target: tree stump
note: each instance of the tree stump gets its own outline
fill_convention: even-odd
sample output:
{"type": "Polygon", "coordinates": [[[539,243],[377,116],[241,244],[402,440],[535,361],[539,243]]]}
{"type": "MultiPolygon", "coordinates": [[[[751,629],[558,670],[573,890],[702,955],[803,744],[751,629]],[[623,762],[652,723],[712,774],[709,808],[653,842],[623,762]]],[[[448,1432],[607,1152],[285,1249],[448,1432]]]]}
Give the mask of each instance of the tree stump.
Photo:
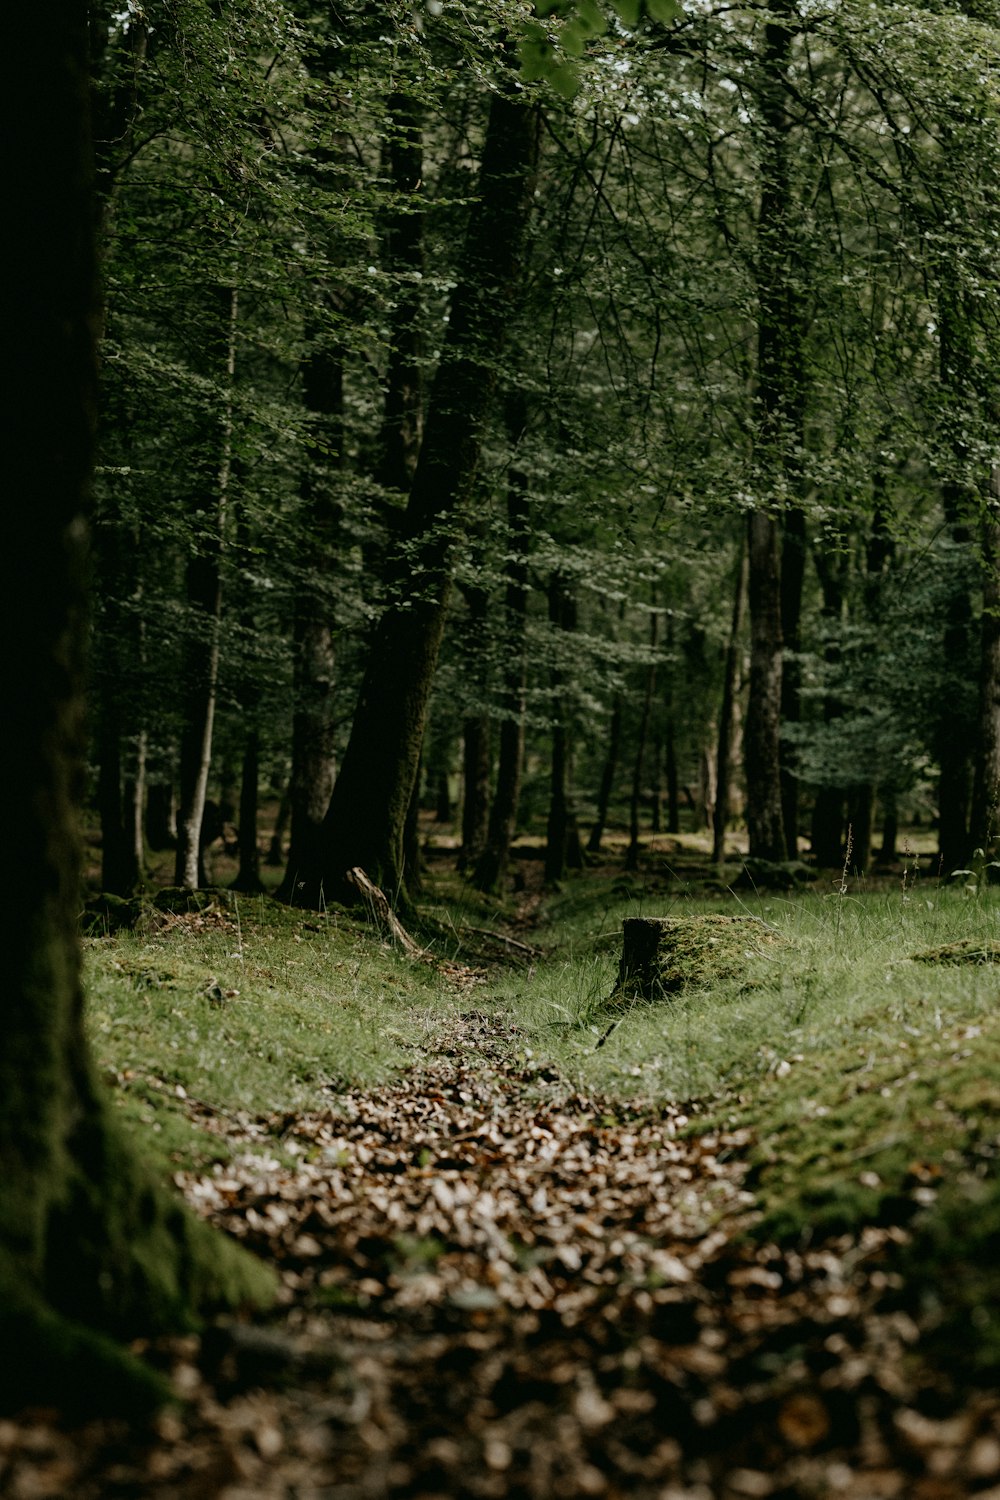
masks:
{"type": "Polygon", "coordinates": [[[746,916],[707,915],[687,918],[656,917],[630,918],[623,922],[623,945],[617,981],[611,999],[613,1003],[640,999],[650,1001],[666,998],[688,985],[705,985],[740,974],[748,959],[783,940],[761,920],[746,916]]]}

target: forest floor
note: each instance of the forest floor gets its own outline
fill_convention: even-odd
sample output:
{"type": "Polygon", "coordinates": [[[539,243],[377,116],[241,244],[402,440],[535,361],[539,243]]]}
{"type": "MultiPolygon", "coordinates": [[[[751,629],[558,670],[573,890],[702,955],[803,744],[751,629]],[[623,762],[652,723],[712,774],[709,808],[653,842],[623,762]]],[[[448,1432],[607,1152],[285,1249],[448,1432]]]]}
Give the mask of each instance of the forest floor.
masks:
{"type": "MultiPolygon", "coordinates": [[[[196,1210],[273,1263],[281,1279],[278,1305],[266,1315],[143,1346],[149,1360],[169,1373],[179,1400],[142,1432],[105,1419],[75,1426],[37,1409],[0,1423],[0,1493],[16,1500],[105,1500],[125,1496],[376,1500],[380,1497],[635,1497],[639,1499],[1000,1500],[1000,1400],[996,1332],[1000,1040],[992,948],[1000,911],[991,892],[888,894],[761,899],[759,919],[788,932],[788,958],[748,956],[746,974],[623,1018],[608,1038],[605,1003],[623,911],[637,910],[636,890],[611,871],[591,873],[543,899],[533,878],[514,907],[462,907],[447,877],[430,894],[431,957],[406,960],[340,913],[324,919],[220,902],[137,933],[92,937],[87,950],[94,1043],[125,1115],[196,1210]],[[930,940],[981,954],[978,964],[919,965],[930,940]]],[[[644,911],[703,910],[651,876],[641,885],[644,911]]]]}

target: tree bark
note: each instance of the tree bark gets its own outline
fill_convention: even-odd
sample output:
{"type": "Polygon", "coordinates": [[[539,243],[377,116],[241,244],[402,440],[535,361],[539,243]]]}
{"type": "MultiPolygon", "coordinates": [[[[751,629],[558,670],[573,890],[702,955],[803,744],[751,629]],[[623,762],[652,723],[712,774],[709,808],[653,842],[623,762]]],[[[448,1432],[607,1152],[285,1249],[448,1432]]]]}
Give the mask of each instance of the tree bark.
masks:
{"type": "Polygon", "coordinates": [[[745,546],[741,538],[740,555],[736,574],[729,634],[724,669],[722,696],[719,714],[719,729],[716,752],[716,799],[713,820],[713,839],[712,864],[721,866],[725,857],[725,835],[730,812],[730,791],[733,768],[734,715],[742,652],[741,639],[747,587],[747,558],[745,546]]]}
{"type": "Polygon", "coordinates": [[[277,897],[289,903],[317,907],[323,904],[322,828],[329,806],[336,773],[333,701],[336,662],[332,620],[331,576],[342,508],[333,488],[326,451],[334,453],[333,465],[339,468],[343,445],[343,361],[340,349],[332,348],[314,328],[302,369],[303,397],[309,416],[310,441],[300,485],[305,533],[310,558],[296,592],[293,650],[293,681],[292,764],[288,795],[291,832],[287,866],[277,897]]]}
{"type": "MultiPolygon", "coordinates": [[[[571,756],[567,706],[562,695],[564,673],[557,665],[552,672],[553,703],[556,719],[552,729],[550,795],[546,840],[545,881],[552,885],[563,879],[569,869],[582,869],[583,855],[571,792],[571,756]]],[[[549,619],[556,631],[570,633],[577,627],[576,603],[563,575],[556,571],[551,577],[549,588],[549,619]]]]}
{"type": "Polygon", "coordinates": [[[997,809],[1000,802],[1000,498],[1000,471],[995,469],[992,476],[990,502],[982,523],[982,543],[984,576],[980,639],[979,690],[979,722],[970,826],[970,843],[988,854],[994,849],[998,838],[997,809]]]}
{"type": "Polygon", "coordinates": [[[471,214],[441,358],[434,380],[424,437],[403,522],[396,591],[377,625],[342,766],[324,824],[323,870],[328,893],[352,898],[344,872],[357,865],[396,900],[405,903],[403,832],[424,734],[426,713],[444,629],[455,547],[461,531],[461,516],[476,475],[485,426],[493,405],[498,356],[516,304],[537,150],[538,122],[535,110],[507,89],[493,96],[481,165],[478,197],[471,214]]]}
{"type": "Polygon", "coordinates": [[[193,616],[185,659],[185,713],[181,739],[180,774],[175,885],[193,890],[204,884],[202,825],[211,765],[214,722],[217,701],[222,609],[222,565],[231,472],[233,420],[232,388],[235,375],[238,292],[235,286],[225,289],[222,299],[227,315],[220,456],[214,511],[208,534],[198,540],[187,570],[187,599],[193,616]]]}
{"type": "MultiPolygon", "coordinates": [[[[806,554],[806,530],[804,513],[794,504],[785,512],[781,540],[781,616],[783,652],[780,716],[782,726],[799,724],[801,716],[801,668],[798,658],[801,647],[801,616],[806,554]]],[[[788,858],[795,861],[798,857],[799,784],[796,749],[786,737],[781,737],[782,812],[788,858]]]]}
{"type": "Polygon", "coordinates": [[[390,134],[386,146],[386,168],[396,197],[385,226],[385,255],[387,271],[402,276],[393,295],[380,462],[376,478],[387,488],[407,492],[415,474],[422,437],[423,411],[423,358],[421,328],[423,253],[423,215],[422,211],[423,151],[420,106],[408,95],[395,91],[388,100],[390,134]]]}
{"type": "Polygon", "coordinates": [[[607,820],[611,796],[620,753],[622,722],[622,699],[620,693],[616,693],[613,704],[606,752],[598,794],[596,816],[587,844],[587,851],[593,853],[600,852],[607,820]]]}
{"type": "MultiPolygon", "coordinates": [[[[844,848],[846,787],[829,778],[815,793],[811,824],[811,851],[817,865],[823,868],[838,868],[842,866],[844,848]]],[[[835,669],[840,660],[848,561],[847,554],[836,555],[816,545],[813,551],[814,562],[822,593],[822,616],[826,629],[824,659],[829,669],[835,669]]],[[[830,724],[843,715],[843,703],[833,691],[827,691],[823,704],[824,723],[830,724]]]]}
{"type": "MultiPolygon", "coordinates": [[[[638,869],[640,852],[639,835],[639,817],[646,748],[656,675],[656,665],[653,661],[648,668],[639,726],[633,772],[630,802],[630,840],[626,855],[626,867],[630,872],[638,869]]],[[[657,615],[654,609],[650,614],[650,649],[655,652],[657,642],[657,615]]]]}
{"type": "MultiPolygon", "coordinates": [[[[526,626],[528,591],[527,559],[530,545],[530,505],[525,474],[512,467],[508,484],[507,513],[508,528],[503,627],[504,660],[505,664],[496,781],[490,812],[486,843],[473,872],[472,885],[486,893],[494,893],[502,887],[516,830],[524,749],[524,717],[526,682],[526,626]]],[[[528,421],[523,397],[518,394],[507,402],[508,433],[514,445],[521,436],[528,421]]]]}
{"type": "Polygon", "coordinates": [[[463,871],[474,866],[485,848],[489,829],[491,772],[492,768],[490,721],[484,714],[465,719],[463,726],[463,785],[462,840],[459,859],[459,869],[463,871]]]}
{"type": "MultiPolygon", "coordinates": [[[[57,0],[46,14],[46,67],[14,71],[6,100],[32,148],[8,162],[8,269],[0,295],[7,354],[15,373],[0,411],[6,479],[16,503],[7,507],[2,557],[0,675],[6,730],[0,741],[0,773],[13,794],[6,818],[23,866],[0,907],[4,961],[5,1014],[0,1043],[0,1408],[34,1404],[133,1409],[165,1395],[163,1385],[128,1352],[94,1331],[127,1337],[177,1324],[198,1307],[264,1293],[270,1277],[156,1186],[119,1132],[99,1083],[85,1032],[77,931],[81,870],[76,817],[83,781],[82,657],[88,494],[93,452],[96,304],[88,114],[87,20],[85,7],[57,0]]],[[[37,19],[26,12],[9,17],[8,39],[22,57],[37,41],[37,19]]]]}
{"type": "Polygon", "coordinates": [[[750,856],[776,862],[786,858],[780,779],[780,717],[782,658],[777,522],[759,510],[748,516],[748,585],[750,628],[750,686],[744,740],[749,848],[750,856]]]}
{"type": "Polygon", "coordinates": [[[782,629],[783,600],[776,514],[791,502],[785,521],[794,531],[799,452],[802,438],[802,318],[795,266],[796,209],[791,182],[786,88],[795,19],[793,8],[783,2],[764,24],[758,90],[761,145],[761,184],[755,264],[758,312],[756,390],[759,423],[755,461],[760,497],[757,510],[749,515],[749,609],[751,628],[750,692],[746,729],[747,806],[750,855],[770,860],[784,859],[788,848],[783,809],[781,721],[784,639],[782,629]]]}

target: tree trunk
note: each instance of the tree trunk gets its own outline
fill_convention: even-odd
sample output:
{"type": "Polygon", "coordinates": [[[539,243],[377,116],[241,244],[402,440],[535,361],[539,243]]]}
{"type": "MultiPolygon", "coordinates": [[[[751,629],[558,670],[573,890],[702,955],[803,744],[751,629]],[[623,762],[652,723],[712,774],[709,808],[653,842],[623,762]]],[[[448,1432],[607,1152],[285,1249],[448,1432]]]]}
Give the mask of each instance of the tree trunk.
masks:
{"type": "Polygon", "coordinates": [[[169,783],[153,780],[148,784],[145,823],[146,842],[152,850],[159,852],[174,847],[176,840],[176,827],[173,788],[169,783]]]}
{"type": "Polygon", "coordinates": [[[1000,471],[995,469],[991,481],[992,494],[989,508],[982,522],[982,540],[984,575],[983,602],[980,630],[979,705],[979,727],[970,826],[970,840],[973,846],[990,854],[998,839],[997,808],[1000,803],[1000,518],[997,490],[1000,485],[1000,471]]]}
{"type": "Polygon", "coordinates": [[[780,715],[782,660],[779,572],[776,522],[763,512],[751,512],[748,519],[750,650],[750,688],[744,740],[749,850],[751,857],[774,861],[784,860],[786,851],[782,811],[780,771],[780,715]]]}
{"type": "Polygon", "coordinates": [[[716,799],[713,820],[713,839],[712,864],[721,866],[725,857],[725,834],[730,812],[730,791],[733,768],[734,715],[742,655],[741,638],[747,586],[747,558],[745,546],[741,539],[740,553],[735,582],[729,635],[724,668],[722,698],[719,713],[719,729],[716,754],[716,799]]]}
{"type": "MultiPolygon", "coordinates": [[[[571,777],[571,755],[566,703],[562,699],[563,671],[557,664],[552,673],[553,701],[556,720],[552,730],[550,797],[546,839],[545,880],[551,885],[563,879],[568,869],[580,869],[583,864],[583,853],[570,789],[571,777]]],[[[549,590],[549,619],[557,632],[572,632],[576,627],[576,604],[564,577],[557,572],[551,576],[549,590]]],[[[561,653],[557,646],[556,652],[557,662],[561,653]]]]}
{"type": "MultiPolygon", "coordinates": [[[[841,643],[849,560],[846,552],[837,555],[819,546],[814,546],[813,557],[822,592],[822,617],[825,628],[824,660],[832,672],[841,660],[841,643]]],[[[816,790],[811,822],[810,848],[816,864],[822,868],[842,868],[844,848],[846,787],[831,780],[816,790]]],[[[825,724],[830,724],[843,715],[843,704],[838,695],[829,690],[824,696],[823,711],[825,724]]],[[[869,592],[869,617],[874,618],[877,601],[869,592]]],[[[869,551],[869,558],[873,562],[877,554],[869,551]]]]}
{"type": "MultiPolygon", "coordinates": [[[[971,520],[980,498],[969,480],[969,407],[976,399],[968,381],[976,359],[970,328],[970,312],[956,283],[954,267],[942,267],[939,297],[939,356],[941,385],[947,399],[941,425],[953,468],[942,486],[942,502],[947,530],[952,546],[949,569],[945,570],[950,586],[945,608],[943,659],[949,672],[963,681],[973,681],[973,622],[969,582],[961,555],[969,553],[973,535],[971,520]]],[[[977,726],[973,712],[966,712],[960,694],[944,694],[935,742],[940,773],[938,802],[940,867],[945,874],[966,864],[972,852],[969,823],[973,775],[971,748],[975,741],[977,726]]]]}
{"type": "Polygon", "coordinates": [[[481,166],[478,197],[471,214],[440,362],[435,376],[424,436],[403,524],[397,572],[400,588],[378,621],[343,763],[323,827],[323,868],[328,893],[352,898],[354,891],[345,884],[345,872],[357,865],[377,884],[405,903],[402,838],[423,739],[427,707],[444,629],[455,546],[461,530],[461,516],[475,478],[485,426],[492,408],[500,350],[516,303],[537,152],[538,120],[535,110],[508,90],[493,95],[481,166]]]}
{"type": "Polygon", "coordinates": [[[613,703],[606,754],[598,794],[596,816],[587,845],[588,852],[600,852],[607,820],[610,801],[620,752],[622,720],[622,701],[620,693],[616,693],[613,703]]]}
{"type": "Polygon", "coordinates": [[[870,868],[874,801],[874,788],[869,782],[851,788],[848,807],[848,821],[851,832],[851,872],[861,876],[870,868]]]}
{"type": "Polygon", "coordinates": [[[234,890],[253,894],[260,893],[264,888],[260,878],[260,863],[258,837],[260,734],[256,724],[252,724],[247,731],[242,767],[238,822],[239,870],[231,886],[234,890]]]}
{"type": "MultiPolygon", "coordinates": [[[[7,199],[11,212],[1,318],[12,379],[0,411],[6,480],[17,503],[7,507],[2,557],[0,675],[6,730],[0,741],[0,775],[13,793],[5,816],[22,868],[0,907],[6,1012],[0,1036],[0,1408],[55,1404],[86,1409],[133,1409],[165,1395],[164,1386],[134,1356],[94,1331],[129,1337],[178,1324],[199,1307],[264,1293],[270,1279],[265,1271],[191,1216],[152,1180],[123,1138],[98,1082],[84,1026],[77,931],[81,870],[76,818],[83,781],[82,661],[87,498],[93,453],[96,303],[88,123],[87,21],[85,7],[58,0],[46,15],[46,66],[11,74],[7,103],[32,146],[8,162],[7,199]]],[[[9,17],[8,39],[20,57],[37,41],[37,19],[26,12],[9,17]]]]}
{"type": "Polygon", "coordinates": [[[379,483],[393,490],[407,491],[414,477],[421,443],[423,414],[423,366],[421,328],[423,253],[423,216],[422,212],[423,158],[420,106],[406,94],[395,92],[388,99],[390,131],[386,149],[386,166],[396,199],[387,220],[385,232],[385,260],[388,273],[402,275],[393,295],[380,462],[376,477],[379,483]]]}
{"type": "MultiPolygon", "coordinates": [[[[781,542],[781,615],[783,654],[780,715],[782,726],[799,724],[801,716],[801,668],[798,658],[801,647],[801,617],[806,551],[805,516],[799,507],[791,506],[784,517],[781,542]]],[[[799,782],[797,771],[797,751],[787,738],[781,737],[782,814],[788,858],[794,860],[798,857],[799,782]]]]}
{"type": "Polygon", "coordinates": [[[238,292],[234,285],[223,293],[228,314],[225,348],[225,387],[221,423],[221,456],[217,478],[215,510],[209,534],[199,541],[187,571],[187,599],[193,615],[184,668],[185,711],[181,742],[175,885],[194,890],[204,883],[201,833],[212,754],[213,730],[217,699],[222,608],[222,564],[231,471],[233,421],[232,388],[235,375],[238,292]]]}
{"type": "Polygon", "coordinates": [[[305,532],[310,550],[309,566],[298,585],[295,606],[293,678],[292,768],[288,792],[291,835],[286,872],[277,896],[290,904],[318,907],[323,904],[323,825],[329,806],[336,773],[333,698],[336,662],[332,622],[331,576],[342,508],[333,484],[327,452],[334,453],[334,467],[339,467],[343,444],[343,362],[340,349],[330,348],[315,328],[302,369],[304,403],[309,414],[310,443],[300,484],[305,532]]]}
{"type": "Polygon", "coordinates": [[[816,865],[822,868],[839,868],[843,862],[845,819],[845,788],[833,786],[823,786],[818,789],[815,795],[811,821],[811,851],[816,865]]]}
{"type": "MultiPolygon", "coordinates": [[[[639,818],[645,755],[656,674],[656,665],[653,661],[647,670],[646,683],[638,732],[630,801],[630,840],[626,855],[626,869],[633,871],[638,869],[640,852],[639,835],[639,818]]],[[[650,614],[650,649],[655,652],[657,642],[657,615],[654,609],[650,614]]]]}
{"type": "MultiPolygon", "coordinates": [[[[516,829],[524,748],[524,715],[526,680],[527,559],[531,537],[529,500],[525,475],[514,467],[510,472],[507,500],[508,524],[503,633],[504,654],[503,715],[500,725],[496,782],[491,806],[486,844],[473,872],[473,885],[482,892],[496,893],[502,886],[516,829]]],[[[519,393],[507,400],[507,429],[513,445],[522,436],[528,419],[523,398],[519,393]]]]}
{"type": "Polygon", "coordinates": [[[898,824],[898,816],[895,792],[890,792],[883,795],[882,800],[883,823],[882,840],[877,859],[884,864],[892,864],[897,858],[898,824]]]}
{"type": "Polygon", "coordinates": [[[492,764],[490,722],[486,715],[477,715],[463,721],[463,789],[462,840],[458,868],[463,871],[474,866],[485,849],[488,835],[490,810],[490,788],[492,764]]]}
{"type": "Polygon", "coordinates": [[[270,867],[280,867],[284,862],[284,840],[289,825],[291,813],[291,802],[290,787],[286,786],[285,790],[280,799],[274,828],[265,858],[265,863],[270,867]]]}
{"type": "MultiPolygon", "coordinates": [[[[798,489],[798,455],[802,439],[802,315],[796,282],[795,245],[797,215],[791,184],[786,90],[795,13],[783,0],[764,25],[758,91],[762,162],[755,265],[758,306],[756,396],[759,412],[755,469],[761,496],[758,509],[749,515],[749,605],[751,644],[750,689],[746,729],[747,816],[751,856],[779,862],[786,857],[787,843],[783,810],[781,720],[783,665],[782,594],[776,513],[798,489]]],[[[792,508],[785,523],[794,527],[792,508]]]]}

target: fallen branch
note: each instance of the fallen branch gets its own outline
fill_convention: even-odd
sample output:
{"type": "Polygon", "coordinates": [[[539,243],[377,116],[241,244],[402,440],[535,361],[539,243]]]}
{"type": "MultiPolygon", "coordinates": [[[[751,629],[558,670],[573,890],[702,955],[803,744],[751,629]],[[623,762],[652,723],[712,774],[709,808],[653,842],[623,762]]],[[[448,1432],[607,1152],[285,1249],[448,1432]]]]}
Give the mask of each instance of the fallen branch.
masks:
{"type": "Polygon", "coordinates": [[[532,958],[538,957],[538,950],[533,947],[494,930],[465,927],[464,931],[492,939],[509,947],[523,953],[532,958]]]}
{"type": "Polygon", "coordinates": [[[406,931],[393,911],[384,892],[374,884],[360,867],[355,867],[346,872],[345,879],[347,884],[357,890],[364,902],[371,920],[388,934],[392,941],[411,957],[427,957],[426,953],[406,931]]]}

